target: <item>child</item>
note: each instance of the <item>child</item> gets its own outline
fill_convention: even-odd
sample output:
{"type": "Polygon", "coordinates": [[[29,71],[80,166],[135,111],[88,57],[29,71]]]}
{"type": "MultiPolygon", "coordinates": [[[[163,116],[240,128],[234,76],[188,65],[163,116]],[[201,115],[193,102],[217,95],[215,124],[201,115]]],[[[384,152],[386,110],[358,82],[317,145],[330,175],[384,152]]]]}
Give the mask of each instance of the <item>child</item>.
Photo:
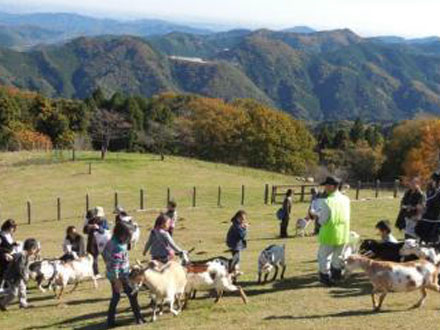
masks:
{"type": "Polygon", "coordinates": [[[227,235],[226,239],[226,243],[232,253],[232,259],[230,269],[231,272],[238,272],[239,268],[240,259],[240,255],[242,250],[246,249],[247,245],[246,237],[248,229],[247,217],[247,213],[243,210],[239,210],[234,216],[231,220],[232,224],[229,229],[227,235]]]}
{"type": "Polygon", "coordinates": [[[66,235],[65,239],[63,243],[63,251],[64,255],[60,258],[62,261],[66,261],[76,259],[85,255],[85,242],[83,236],[78,233],[75,226],[68,226],[66,231],[66,235]]]}
{"type": "Polygon", "coordinates": [[[143,253],[144,257],[150,249],[152,260],[158,261],[162,263],[166,263],[173,258],[175,253],[181,254],[185,252],[181,248],[177,246],[170,234],[169,229],[171,224],[171,220],[168,216],[164,214],[160,214],[155,222],[155,226],[153,230],[151,230],[149,238],[146,244],[143,253]]]}
{"type": "Polygon", "coordinates": [[[120,221],[115,227],[111,240],[107,243],[103,252],[103,256],[106,264],[107,276],[111,284],[112,292],[112,296],[109,307],[107,318],[107,327],[115,327],[115,319],[116,309],[120,299],[121,289],[125,292],[128,297],[137,324],[143,324],[145,321],[141,314],[137,298],[137,293],[132,293],[132,289],[130,286],[128,277],[130,272],[127,245],[131,238],[132,233],[132,229],[130,225],[120,221]]]}
{"type": "Polygon", "coordinates": [[[169,231],[170,235],[173,236],[173,234],[178,218],[177,212],[176,207],[177,209],[177,203],[174,201],[169,201],[167,207],[167,212],[165,213],[171,220],[169,231]]]}
{"type": "Polygon", "coordinates": [[[26,240],[25,239],[22,252],[14,254],[13,258],[4,274],[4,279],[8,284],[9,292],[0,302],[0,310],[5,311],[7,310],[7,305],[10,304],[18,295],[20,308],[26,308],[30,307],[27,301],[26,289],[26,284],[29,278],[29,272],[28,267],[30,258],[38,253],[39,245],[35,239],[31,238],[26,240]]]}
{"type": "Polygon", "coordinates": [[[13,259],[12,255],[19,244],[15,243],[14,236],[17,226],[16,222],[12,219],[8,219],[1,225],[0,234],[0,291],[3,287],[3,275],[9,264],[13,259]]]}
{"type": "Polygon", "coordinates": [[[378,231],[384,243],[398,243],[397,239],[392,235],[391,230],[390,222],[387,220],[380,220],[376,225],[375,227],[378,231]]]}

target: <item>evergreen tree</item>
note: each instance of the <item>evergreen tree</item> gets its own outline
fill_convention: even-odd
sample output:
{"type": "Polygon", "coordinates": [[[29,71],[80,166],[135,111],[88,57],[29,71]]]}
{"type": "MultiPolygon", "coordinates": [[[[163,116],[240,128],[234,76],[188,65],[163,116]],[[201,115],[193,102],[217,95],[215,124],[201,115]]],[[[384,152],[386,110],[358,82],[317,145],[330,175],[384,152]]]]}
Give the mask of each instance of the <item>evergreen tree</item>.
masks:
{"type": "Polygon", "coordinates": [[[356,144],[359,141],[363,140],[365,137],[364,125],[361,119],[359,117],[354,123],[350,131],[350,138],[352,142],[356,144]]]}

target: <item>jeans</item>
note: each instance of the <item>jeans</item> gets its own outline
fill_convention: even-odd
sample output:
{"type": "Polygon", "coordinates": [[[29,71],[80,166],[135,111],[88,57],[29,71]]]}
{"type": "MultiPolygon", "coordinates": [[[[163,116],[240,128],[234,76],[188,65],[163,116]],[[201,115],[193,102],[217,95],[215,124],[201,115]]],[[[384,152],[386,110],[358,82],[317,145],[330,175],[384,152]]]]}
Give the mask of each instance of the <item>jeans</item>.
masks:
{"type": "Polygon", "coordinates": [[[99,270],[98,265],[99,254],[94,254],[93,257],[93,271],[95,276],[99,274],[99,270]]]}
{"type": "Polygon", "coordinates": [[[241,251],[237,250],[236,251],[232,251],[232,258],[231,262],[230,271],[231,272],[235,271],[237,266],[239,266],[240,261],[241,257],[241,251]]]}
{"type": "Polygon", "coordinates": [[[135,317],[135,320],[138,321],[142,320],[142,316],[140,311],[140,307],[138,303],[137,292],[132,295],[132,289],[129,283],[127,278],[119,278],[119,279],[111,281],[112,295],[109,307],[107,319],[107,323],[110,327],[115,324],[116,309],[120,299],[121,293],[121,288],[127,296],[128,296],[131,308],[135,317]]]}
{"type": "Polygon", "coordinates": [[[19,299],[19,303],[21,307],[27,307],[28,304],[27,301],[26,282],[23,280],[19,280],[18,282],[14,283],[8,282],[8,288],[6,296],[0,301],[1,305],[6,306],[12,302],[18,295],[19,299]]]}

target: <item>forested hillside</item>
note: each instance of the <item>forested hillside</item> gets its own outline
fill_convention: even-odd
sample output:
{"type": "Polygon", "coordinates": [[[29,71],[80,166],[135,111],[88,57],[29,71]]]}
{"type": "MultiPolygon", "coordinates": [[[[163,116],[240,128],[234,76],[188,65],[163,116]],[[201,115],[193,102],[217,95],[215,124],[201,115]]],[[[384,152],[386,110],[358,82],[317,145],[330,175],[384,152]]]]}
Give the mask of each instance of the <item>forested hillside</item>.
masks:
{"type": "Polygon", "coordinates": [[[252,98],[271,106],[275,106],[301,119],[316,120],[354,119],[361,117],[368,121],[392,121],[414,117],[423,113],[440,114],[440,41],[431,39],[420,42],[392,43],[376,39],[364,39],[348,30],[341,30],[298,34],[290,32],[234,30],[232,31],[205,35],[174,32],[164,36],[155,36],[150,38],[105,36],[93,38],[79,38],[64,44],[40,47],[26,52],[19,52],[6,48],[0,49],[0,83],[37,91],[53,97],[86,98],[99,86],[108,97],[117,91],[148,97],[164,92],[189,93],[232,100],[236,98],[252,98]]]}

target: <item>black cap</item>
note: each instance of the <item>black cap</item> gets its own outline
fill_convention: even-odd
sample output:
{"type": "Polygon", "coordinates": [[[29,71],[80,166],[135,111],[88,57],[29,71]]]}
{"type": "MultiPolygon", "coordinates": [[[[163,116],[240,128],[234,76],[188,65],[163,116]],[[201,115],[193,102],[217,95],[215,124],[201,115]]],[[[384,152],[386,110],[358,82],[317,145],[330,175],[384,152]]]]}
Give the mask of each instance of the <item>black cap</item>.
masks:
{"type": "Polygon", "coordinates": [[[337,178],[332,176],[328,176],[325,181],[320,184],[323,186],[328,185],[337,186],[339,185],[341,181],[337,178]]]}

